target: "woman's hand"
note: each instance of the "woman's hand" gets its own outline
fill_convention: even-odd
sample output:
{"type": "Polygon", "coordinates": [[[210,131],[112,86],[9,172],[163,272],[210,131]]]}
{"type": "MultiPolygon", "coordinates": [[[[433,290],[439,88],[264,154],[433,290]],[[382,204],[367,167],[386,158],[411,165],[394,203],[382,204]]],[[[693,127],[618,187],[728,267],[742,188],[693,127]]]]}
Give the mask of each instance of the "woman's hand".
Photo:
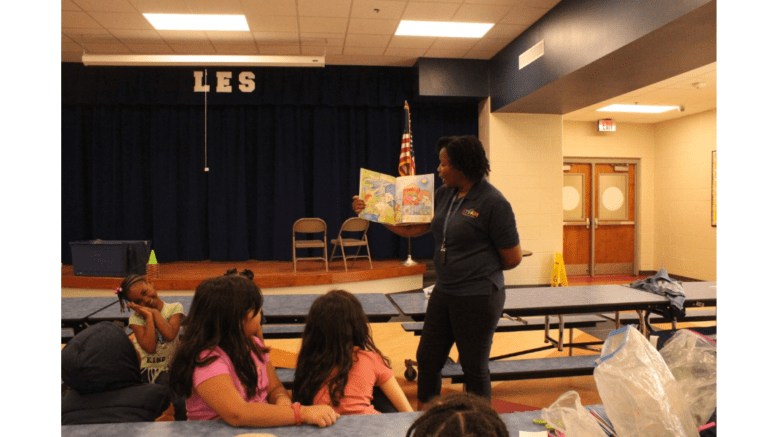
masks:
{"type": "Polygon", "coordinates": [[[353,196],[352,208],[357,215],[362,211],[364,210],[366,206],[364,201],[357,196],[353,196]]]}
{"type": "Polygon", "coordinates": [[[323,428],[334,424],[339,416],[329,405],[314,405],[312,406],[301,406],[301,415],[303,423],[311,425],[316,425],[323,428]]]}

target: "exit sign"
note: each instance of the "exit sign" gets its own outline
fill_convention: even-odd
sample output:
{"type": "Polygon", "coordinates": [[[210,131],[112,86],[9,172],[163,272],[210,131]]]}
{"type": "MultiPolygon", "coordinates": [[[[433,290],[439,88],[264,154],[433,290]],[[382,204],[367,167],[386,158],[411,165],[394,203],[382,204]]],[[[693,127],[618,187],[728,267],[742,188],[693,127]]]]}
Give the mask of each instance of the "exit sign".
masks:
{"type": "Polygon", "coordinates": [[[610,119],[602,119],[598,120],[598,130],[601,131],[608,132],[612,132],[616,131],[616,126],[614,120],[610,119]]]}

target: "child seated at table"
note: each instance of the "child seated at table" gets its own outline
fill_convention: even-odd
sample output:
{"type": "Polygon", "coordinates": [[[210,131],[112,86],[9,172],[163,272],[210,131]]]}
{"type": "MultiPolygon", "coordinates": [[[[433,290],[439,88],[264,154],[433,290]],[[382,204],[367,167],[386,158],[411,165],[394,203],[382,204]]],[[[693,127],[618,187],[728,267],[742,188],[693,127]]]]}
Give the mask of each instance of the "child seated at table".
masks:
{"type": "Polygon", "coordinates": [[[185,330],[179,347],[170,365],[170,387],[175,394],[185,397],[189,420],[223,420],[232,426],[271,427],[304,423],[324,427],[333,424],[338,416],[330,406],[302,406],[298,403],[293,404],[289,395],[281,383],[269,358],[268,349],[256,334],[259,328],[263,298],[260,290],[253,282],[240,275],[228,275],[208,279],[201,283],[195,291],[189,314],[182,324],[185,330]]]}
{"type": "Polygon", "coordinates": [[[406,436],[421,437],[443,436],[458,437],[468,436],[489,437],[509,437],[509,433],[503,420],[486,399],[469,393],[457,393],[447,396],[439,397],[431,403],[431,407],[415,420],[408,430],[406,436]]]}
{"type": "Polygon", "coordinates": [[[413,410],[392,372],[389,361],[376,346],[371,335],[368,319],[358,299],[351,293],[341,290],[332,290],[316,299],[309,310],[298,358],[292,392],[295,400],[305,405],[331,405],[339,414],[380,414],[372,404],[374,385],[387,397],[394,411],[409,412],[413,410]]]}
{"type": "MultiPolygon", "coordinates": [[[[140,275],[131,275],[126,277],[115,291],[118,297],[122,313],[126,307],[134,311],[129,320],[129,326],[133,332],[132,341],[140,358],[141,376],[145,382],[166,385],[169,362],[179,343],[178,335],[184,314],[183,306],[180,302],[167,303],[160,299],[153,285],[140,275]]],[[[175,420],[186,420],[185,400],[174,398],[175,414],[175,420]]]]}

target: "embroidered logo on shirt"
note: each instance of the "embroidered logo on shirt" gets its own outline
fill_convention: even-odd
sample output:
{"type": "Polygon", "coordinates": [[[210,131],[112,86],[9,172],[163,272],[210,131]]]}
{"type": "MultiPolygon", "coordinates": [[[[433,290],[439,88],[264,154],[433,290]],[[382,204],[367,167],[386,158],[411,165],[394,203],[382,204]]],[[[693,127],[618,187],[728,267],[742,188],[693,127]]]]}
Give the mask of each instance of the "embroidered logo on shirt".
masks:
{"type": "Polygon", "coordinates": [[[479,213],[473,209],[463,209],[462,214],[469,217],[476,218],[479,216],[479,213]]]}

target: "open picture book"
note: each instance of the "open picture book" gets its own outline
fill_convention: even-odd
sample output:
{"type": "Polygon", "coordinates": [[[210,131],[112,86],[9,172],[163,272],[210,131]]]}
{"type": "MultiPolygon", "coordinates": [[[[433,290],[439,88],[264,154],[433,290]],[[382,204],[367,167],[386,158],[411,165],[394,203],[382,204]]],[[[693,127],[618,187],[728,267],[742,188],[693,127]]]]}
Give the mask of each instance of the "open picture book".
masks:
{"type": "Polygon", "coordinates": [[[366,207],[358,216],[370,221],[389,224],[431,223],[434,212],[434,174],[417,175],[396,177],[361,168],[360,175],[359,197],[364,200],[366,207]]]}

